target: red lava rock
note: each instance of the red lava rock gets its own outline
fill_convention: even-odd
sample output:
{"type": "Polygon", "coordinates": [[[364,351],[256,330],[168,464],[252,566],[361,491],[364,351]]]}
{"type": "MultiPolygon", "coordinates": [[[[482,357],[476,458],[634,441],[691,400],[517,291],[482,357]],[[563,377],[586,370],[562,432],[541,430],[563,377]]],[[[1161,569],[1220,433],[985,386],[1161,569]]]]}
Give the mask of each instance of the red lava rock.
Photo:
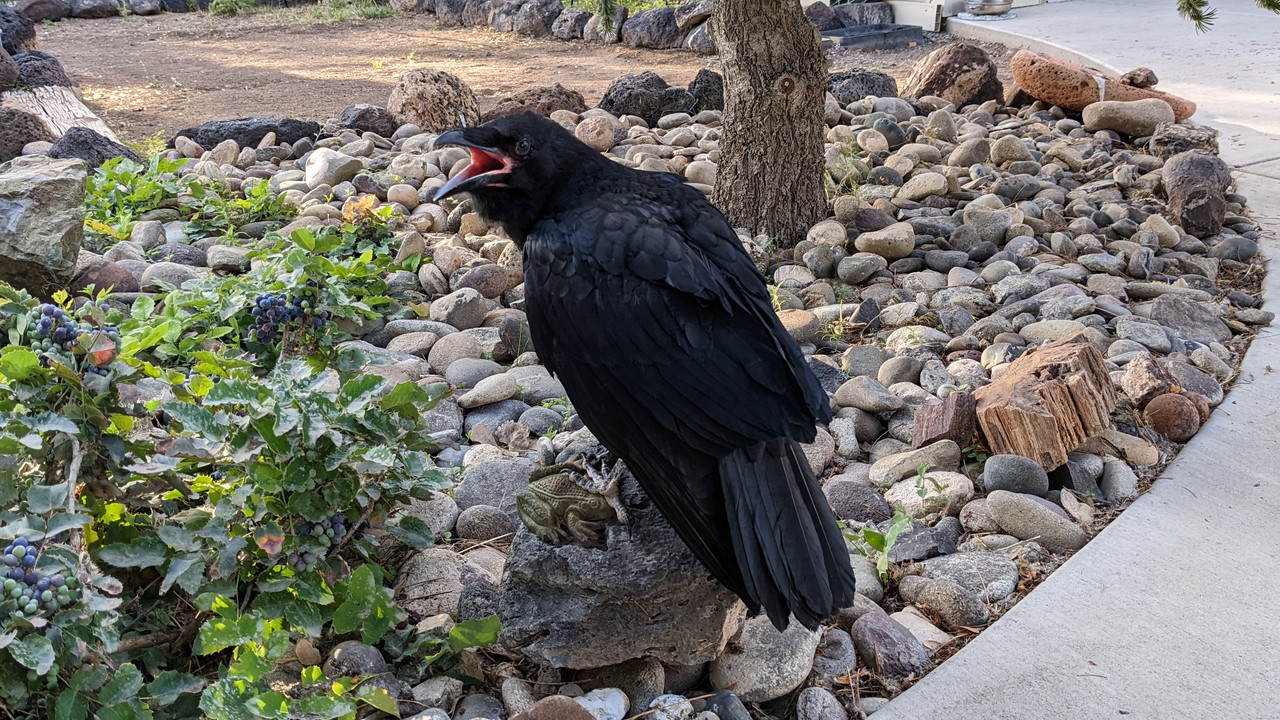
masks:
{"type": "Polygon", "coordinates": [[[1145,410],[1146,420],[1151,427],[1169,440],[1176,442],[1186,442],[1198,432],[1201,423],[1199,411],[1193,401],[1181,395],[1168,393],[1159,396],[1150,401],[1145,410]]]}
{"type": "Polygon", "coordinates": [[[1010,62],[1015,83],[1030,95],[1040,100],[1069,109],[1078,111],[1099,100],[1114,100],[1129,101],[1157,97],[1168,103],[1173,110],[1177,121],[1185,120],[1196,112],[1195,103],[1171,94],[1127,84],[1120,78],[1107,75],[1094,69],[1059,60],[1026,50],[1020,50],[1010,62]]]}

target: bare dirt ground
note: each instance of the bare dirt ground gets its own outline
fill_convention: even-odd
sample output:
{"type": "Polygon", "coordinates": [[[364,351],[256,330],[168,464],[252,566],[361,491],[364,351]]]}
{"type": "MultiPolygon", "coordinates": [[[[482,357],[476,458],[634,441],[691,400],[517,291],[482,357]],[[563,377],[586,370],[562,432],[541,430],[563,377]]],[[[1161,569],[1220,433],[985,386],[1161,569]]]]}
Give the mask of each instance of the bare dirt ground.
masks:
{"type": "MultiPolygon", "coordinates": [[[[476,91],[483,111],[503,97],[527,88],[558,82],[583,94],[589,106],[599,101],[610,81],[623,74],[652,69],[672,84],[687,84],[702,67],[718,68],[718,60],[680,51],[658,51],[529,38],[478,28],[437,28],[431,15],[399,15],[386,18],[320,21],[279,13],[224,18],[196,13],[63,22],[38,27],[40,48],[56,55],[81,87],[85,102],[124,138],[137,140],[160,133],[167,137],[179,129],[212,120],[257,115],[302,117],[322,121],[357,103],[384,104],[400,73],[415,67],[435,67],[458,75],[476,91]]],[[[930,34],[930,43],[917,47],[881,52],[832,52],[832,70],[858,66],[887,72],[903,85],[916,61],[952,38],[930,34]]],[[[988,46],[1006,76],[1009,52],[1001,46],[988,46]]]]}

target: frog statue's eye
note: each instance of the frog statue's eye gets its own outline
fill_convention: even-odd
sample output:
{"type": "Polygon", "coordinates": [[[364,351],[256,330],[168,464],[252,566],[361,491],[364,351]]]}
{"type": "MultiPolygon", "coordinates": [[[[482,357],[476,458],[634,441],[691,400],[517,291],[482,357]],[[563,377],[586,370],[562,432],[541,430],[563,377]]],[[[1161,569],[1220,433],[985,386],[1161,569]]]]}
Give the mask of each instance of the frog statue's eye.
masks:
{"type": "Polygon", "coordinates": [[[533,148],[531,143],[528,138],[523,138],[515,145],[514,153],[518,158],[523,159],[528,157],[532,152],[533,148]]]}

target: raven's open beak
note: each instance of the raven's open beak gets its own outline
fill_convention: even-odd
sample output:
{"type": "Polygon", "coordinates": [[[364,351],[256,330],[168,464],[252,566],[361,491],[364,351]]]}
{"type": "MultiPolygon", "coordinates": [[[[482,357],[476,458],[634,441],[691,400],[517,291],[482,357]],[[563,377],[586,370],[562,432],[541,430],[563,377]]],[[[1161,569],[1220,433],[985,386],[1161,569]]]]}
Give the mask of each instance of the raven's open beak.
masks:
{"type": "Polygon", "coordinates": [[[434,200],[438,201],[455,194],[472,190],[484,186],[506,187],[505,181],[515,164],[514,160],[499,149],[477,145],[466,138],[462,130],[453,130],[440,135],[435,142],[435,146],[454,145],[469,148],[471,155],[471,163],[441,187],[435,195],[434,200]]]}

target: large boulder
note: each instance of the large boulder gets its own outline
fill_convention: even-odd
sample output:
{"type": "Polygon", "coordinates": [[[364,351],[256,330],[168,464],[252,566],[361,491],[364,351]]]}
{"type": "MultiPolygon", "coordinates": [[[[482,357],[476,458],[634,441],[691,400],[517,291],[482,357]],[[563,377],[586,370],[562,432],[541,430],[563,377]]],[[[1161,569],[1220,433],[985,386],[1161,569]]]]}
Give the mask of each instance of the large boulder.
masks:
{"type": "Polygon", "coordinates": [[[716,54],[717,50],[714,39],[709,32],[708,23],[707,21],[696,27],[689,33],[685,42],[685,48],[696,53],[707,55],[712,55],[716,54]]]}
{"type": "MultiPolygon", "coordinates": [[[[248,117],[231,120],[214,121],[178,131],[175,136],[184,136],[205,148],[211,148],[228,139],[235,140],[239,147],[256,147],[269,132],[275,135],[277,144],[292,144],[303,138],[316,136],[320,131],[320,125],[313,121],[287,118],[248,117]]],[[[173,145],[172,139],[169,144],[173,145]]]]}
{"type": "Polygon", "coordinates": [[[640,12],[626,21],[622,30],[622,42],[632,47],[663,49],[680,48],[683,44],[686,35],[676,22],[675,7],[659,7],[640,12]]]}
{"type": "Polygon", "coordinates": [[[439,132],[462,125],[474,125],[480,121],[480,112],[474,93],[460,78],[445,72],[429,68],[409,70],[402,74],[397,84],[392,90],[387,107],[400,125],[414,123],[425,132],[439,132]]]}
{"type": "Polygon", "coordinates": [[[71,13],[73,17],[83,19],[97,19],[117,16],[121,14],[122,7],[119,0],[71,0],[71,13]]]}
{"type": "Polygon", "coordinates": [[[10,5],[0,3],[0,46],[11,55],[35,49],[37,45],[36,40],[35,26],[33,20],[22,15],[10,5]]]}
{"type": "Polygon", "coordinates": [[[469,27],[476,27],[488,25],[490,13],[492,9],[492,0],[465,0],[461,13],[461,25],[469,27]]]}
{"type": "Polygon", "coordinates": [[[467,0],[435,0],[434,5],[434,11],[440,25],[445,26],[457,26],[463,24],[463,15],[467,0]]]}
{"type": "Polygon", "coordinates": [[[682,30],[690,30],[707,20],[711,15],[713,8],[713,0],[682,0],[675,10],[675,17],[678,27],[682,30]]]}
{"type": "Polygon", "coordinates": [[[562,0],[529,0],[521,5],[515,15],[513,30],[519,34],[532,37],[548,37],[552,35],[552,30],[555,22],[563,10],[562,0]]]}
{"type": "Polygon", "coordinates": [[[889,75],[876,71],[857,68],[829,74],[827,78],[827,89],[841,105],[847,105],[869,96],[884,97],[897,97],[898,93],[896,81],[889,75]]]}
{"type": "Polygon", "coordinates": [[[820,32],[840,29],[844,27],[838,16],[831,6],[823,2],[814,2],[805,8],[804,13],[807,18],[820,32]]]}
{"type": "Polygon", "coordinates": [[[126,7],[132,15],[147,16],[159,14],[162,10],[162,6],[160,0],[126,0],[126,7]]]}
{"type": "Polygon", "coordinates": [[[48,53],[36,50],[31,50],[12,57],[18,68],[20,79],[20,85],[34,87],[50,86],[75,87],[75,83],[70,78],[57,58],[48,53]]]}
{"type": "Polygon", "coordinates": [[[34,156],[17,158],[0,175],[0,280],[43,297],[67,286],[72,279],[83,236],[86,166],[80,160],[62,160],[34,156]]]}
{"type": "Polygon", "coordinates": [[[704,68],[699,70],[693,81],[688,85],[688,92],[694,97],[694,110],[698,111],[707,110],[724,110],[724,80],[720,73],[704,68]]]}
{"type": "Polygon", "coordinates": [[[20,0],[14,7],[18,14],[34,22],[55,21],[68,17],[71,12],[70,4],[64,0],[20,0]]]}
{"type": "Polygon", "coordinates": [[[557,83],[549,87],[530,88],[498,101],[495,107],[482,115],[481,121],[486,122],[495,119],[525,112],[530,112],[549,117],[555,110],[566,110],[576,113],[585,112],[587,108],[583,96],[579,92],[565,88],[557,83]]]}
{"type": "Polygon", "coordinates": [[[679,112],[692,112],[695,108],[694,96],[684,89],[671,87],[662,78],[652,71],[621,76],[610,84],[598,106],[616,116],[633,115],[643,118],[652,126],[664,115],[679,112]]]}
{"type": "Polygon", "coordinates": [[[1225,195],[1232,182],[1228,165],[1219,157],[1200,150],[1191,150],[1172,156],[1161,169],[1161,175],[1170,213],[1189,234],[1201,238],[1220,233],[1226,214],[1226,204],[1225,195]]]}
{"type": "Polygon", "coordinates": [[[905,97],[917,98],[927,95],[940,97],[954,105],[958,109],[970,104],[978,104],[990,100],[1003,101],[1003,87],[998,79],[996,65],[982,48],[966,43],[955,43],[943,47],[929,54],[915,66],[902,93],[905,97]]]}
{"type": "Polygon", "coordinates": [[[1100,71],[1022,49],[1011,59],[1010,66],[1015,83],[1033,98],[1071,110],[1081,111],[1090,104],[1103,100],[1129,101],[1150,98],[1160,98],[1170,105],[1178,122],[1195,114],[1196,104],[1176,96],[1151,89],[1125,84],[1120,78],[1104,74],[1100,71]]]}
{"type": "Polygon", "coordinates": [[[603,667],[638,658],[653,657],[669,665],[691,665],[707,662],[719,656],[745,620],[745,608],[734,594],[714,580],[644,494],[629,473],[621,480],[621,497],[631,518],[628,527],[609,525],[605,548],[588,549],[574,543],[551,547],[521,526],[512,544],[501,585],[498,614],[502,622],[500,643],[522,653],[539,664],[579,669],[603,667]]]}
{"type": "Polygon", "coordinates": [[[24,146],[31,142],[50,141],[54,139],[45,123],[37,116],[26,111],[8,107],[0,107],[0,162],[5,162],[20,155],[24,146]]]}
{"type": "Polygon", "coordinates": [[[133,150],[104,136],[89,128],[76,126],[69,129],[54,143],[48,154],[51,158],[73,159],[72,158],[83,160],[91,169],[96,169],[108,160],[118,157],[123,157],[139,164],[145,165],[145,161],[133,150]]]}
{"type": "Polygon", "coordinates": [[[386,108],[368,103],[361,103],[344,109],[339,119],[342,125],[362,132],[366,131],[375,133],[385,138],[390,138],[398,128],[394,119],[386,108]]]}
{"type": "Polygon", "coordinates": [[[131,293],[140,291],[140,285],[137,277],[120,265],[99,255],[82,249],[76,263],[69,289],[74,293],[84,292],[91,287],[96,291],[110,288],[115,293],[131,293]]]}
{"type": "Polygon", "coordinates": [[[516,16],[525,0],[498,0],[492,3],[489,21],[490,28],[499,32],[510,32],[514,31],[516,16]]]}
{"type": "Polygon", "coordinates": [[[390,0],[390,4],[393,9],[399,12],[408,13],[421,13],[434,11],[434,0],[390,0]]]}
{"type": "Polygon", "coordinates": [[[604,18],[601,14],[594,14],[583,28],[583,37],[585,41],[612,44],[621,42],[621,30],[629,15],[629,8],[625,5],[617,4],[610,21],[607,25],[603,22],[604,18]]]}
{"type": "Polygon", "coordinates": [[[0,49],[0,92],[16,87],[21,83],[18,65],[6,51],[0,49]]]}
{"type": "Polygon", "coordinates": [[[892,6],[886,2],[866,2],[862,3],[846,3],[834,6],[834,10],[844,27],[850,27],[880,24],[889,24],[894,22],[894,16],[892,6]]]}
{"type": "Polygon", "coordinates": [[[557,38],[567,40],[583,38],[584,29],[592,16],[590,12],[576,8],[565,7],[552,25],[552,35],[557,38]]]}
{"type": "Polygon", "coordinates": [[[207,10],[210,0],[161,0],[161,4],[166,12],[180,13],[193,12],[199,10],[207,10]]]}

